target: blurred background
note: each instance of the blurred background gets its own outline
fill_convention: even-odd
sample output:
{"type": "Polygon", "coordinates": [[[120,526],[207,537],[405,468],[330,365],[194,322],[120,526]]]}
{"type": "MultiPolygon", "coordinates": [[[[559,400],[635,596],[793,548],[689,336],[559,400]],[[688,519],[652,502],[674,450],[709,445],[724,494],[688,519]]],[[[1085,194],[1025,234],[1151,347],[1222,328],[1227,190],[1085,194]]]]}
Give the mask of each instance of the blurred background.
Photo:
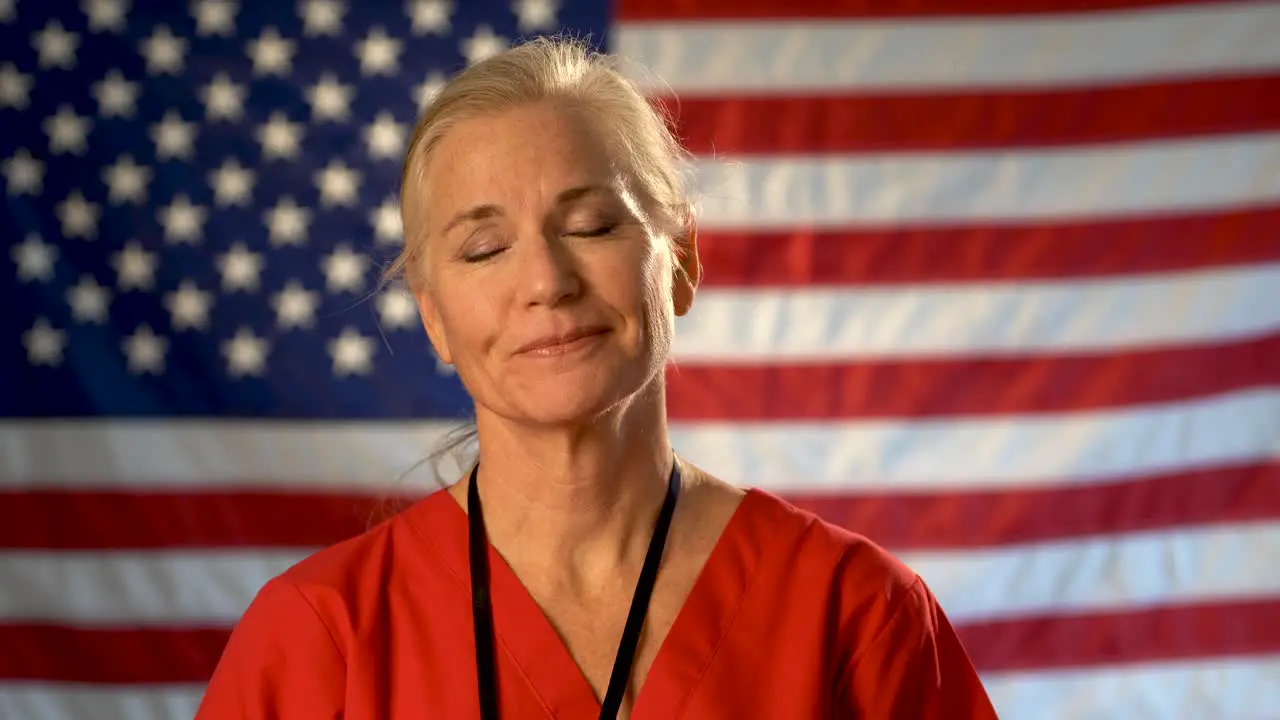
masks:
{"type": "Polygon", "coordinates": [[[1280,718],[1280,36],[1280,3],[1128,0],[664,0],[483,2],[335,0],[0,0],[0,716],[4,720],[190,718],[232,624],[264,581],[314,549],[362,531],[387,497],[416,497],[437,487],[423,460],[471,411],[456,378],[434,360],[411,302],[377,278],[401,241],[396,196],[403,143],[421,106],[453,71],[533,34],[570,31],[651,68],[645,89],[669,103],[695,161],[706,285],[678,331],[670,404],[677,450],[727,480],[773,491],[892,549],[926,578],[958,627],[1004,718],[1280,718]]]}

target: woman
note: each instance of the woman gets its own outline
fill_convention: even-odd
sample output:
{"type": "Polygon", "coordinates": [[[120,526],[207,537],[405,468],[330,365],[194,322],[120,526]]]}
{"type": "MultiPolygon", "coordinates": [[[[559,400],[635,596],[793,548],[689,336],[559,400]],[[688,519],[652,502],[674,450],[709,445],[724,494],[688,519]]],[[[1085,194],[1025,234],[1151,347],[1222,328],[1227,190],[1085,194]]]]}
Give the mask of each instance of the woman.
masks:
{"type": "Polygon", "coordinates": [[[441,359],[453,364],[475,403],[479,458],[471,473],[364,534],[307,558],[263,587],[238,624],[207,690],[198,718],[653,718],[992,718],[994,712],[955,634],[921,578],[868,540],[825,523],[761,491],[739,489],[673,455],[665,414],[664,374],[673,342],[674,318],[691,310],[700,275],[694,218],[680,184],[681,151],[661,118],[604,58],[571,43],[543,39],[526,44],[469,68],[441,93],[419,122],[407,153],[402,193],[406,243],[397,264],[416,299],[430,340],[441,359]]]}

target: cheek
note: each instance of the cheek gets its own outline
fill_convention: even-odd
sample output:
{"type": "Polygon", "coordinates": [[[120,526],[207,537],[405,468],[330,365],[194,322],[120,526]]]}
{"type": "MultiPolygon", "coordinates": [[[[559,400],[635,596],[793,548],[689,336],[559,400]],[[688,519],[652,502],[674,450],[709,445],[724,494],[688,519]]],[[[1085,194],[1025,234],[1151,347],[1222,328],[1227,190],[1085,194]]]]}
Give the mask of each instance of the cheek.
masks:
{"type": "Polygon", "coordinates": [[[491,298],[481,295],[465,288],[445,288],[441,294],[440,313],[443,328],[455,356],[476,356],[482,354],[486,348],[490,347],[501,328],[496,309],[491,298]]]}

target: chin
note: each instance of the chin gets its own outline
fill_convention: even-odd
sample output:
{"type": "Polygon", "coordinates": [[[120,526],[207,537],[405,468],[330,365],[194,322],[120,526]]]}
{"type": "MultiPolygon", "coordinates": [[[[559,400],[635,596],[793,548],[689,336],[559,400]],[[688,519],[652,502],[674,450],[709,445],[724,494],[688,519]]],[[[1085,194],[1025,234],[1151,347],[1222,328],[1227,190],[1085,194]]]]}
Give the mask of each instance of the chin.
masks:
{"type": "Polygon", "coordinates": [[[643,372],[601,372],[599,367],[593,372],[568,372],[552,374],[524,382],[507,395],[509,408],[524,422],[552,426],[565,426],[591,423],[634,398],[647,384],[643,372]]]}

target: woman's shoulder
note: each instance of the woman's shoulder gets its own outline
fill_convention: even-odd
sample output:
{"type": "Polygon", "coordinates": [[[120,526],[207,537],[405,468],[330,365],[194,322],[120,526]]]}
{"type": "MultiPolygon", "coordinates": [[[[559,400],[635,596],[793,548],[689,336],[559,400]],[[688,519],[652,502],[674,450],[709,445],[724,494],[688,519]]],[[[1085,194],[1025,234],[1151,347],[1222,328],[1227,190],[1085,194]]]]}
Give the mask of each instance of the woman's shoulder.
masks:
{"type": "MultiPolygon", "coordinates": [[[[763,593],[771,606],[794,606],[809,614],[833,615],[840,625],[850,617],[874,625],[883,623],[905,608],[918,608],[931,601],[929,590],[916,573],[894,554],[855,528],[842,527],[805,506],[803,500],[793,500],[765,489],[737,487],[703,472],[697,487],[702,494],[719,498],[718,505],[731,515],[717,543],[717,570],[733,569],[727,575],[755,588],[752,593],[763,593]]],[[[715,506],[717,502],[704,500],[703,506],[715,506]]]]}
{"type": "Polygon", "coordinates": [[[759,572],[774,581],[765,583],[774,606],[791,605],[822,616],[836,628],[845,660],[858,656],[887,636],[904,641],[950,632],[935,598],[924,580],[902,560],[872,539],[851,528],[841,527],[799,504],[762,490],[751,489],[743,502],[744,526],[760,550],[759,572]]]}
{"type": "Polygon", "coordinates": [[[919,577],[906,564],[873,539],[849,528],[838,525],[796,502],[762,489],[746,489],[742,510],[748,533],[768,553],[784,556],[802,571],[808,569],[835,575],[861,586],[905,589],[917,583],[919,577]]]}
{"type": "MultiPolygon", "coordinates": [[[[233,629],[202,702],[198,718],[240,717],[246,702],[286,709],[288,717],[335,717],[344,705],[344,678],[351,653],[386,619],[382,596],[389,584],[423,578],[442,566],[411,522],[415,515],[449,515],[442,502],[452,502],[444,493],[433,493],[355,536],[312,553],[270,579],[260,587],[233,629]]],[[[412,585],[421,592],[432,592],[428,578],[412,585]]]]}
{"type": "Polygon", "coordinates": [[[263,589],[269,593],[290,586],[311,601],[323,596],[346,603],[372,591],[377,592],[391,577],[405,572],[409,565],[421,566],[424,560],[430,561],[430,545],[419,528],[431,522],[414,521],[422,516],[447,515],[448,509],[442,505],[453,502],[444,491],[435,491],[371,525],[362,532],[313,552],[299,560],[271,579],[263,589]]]}

